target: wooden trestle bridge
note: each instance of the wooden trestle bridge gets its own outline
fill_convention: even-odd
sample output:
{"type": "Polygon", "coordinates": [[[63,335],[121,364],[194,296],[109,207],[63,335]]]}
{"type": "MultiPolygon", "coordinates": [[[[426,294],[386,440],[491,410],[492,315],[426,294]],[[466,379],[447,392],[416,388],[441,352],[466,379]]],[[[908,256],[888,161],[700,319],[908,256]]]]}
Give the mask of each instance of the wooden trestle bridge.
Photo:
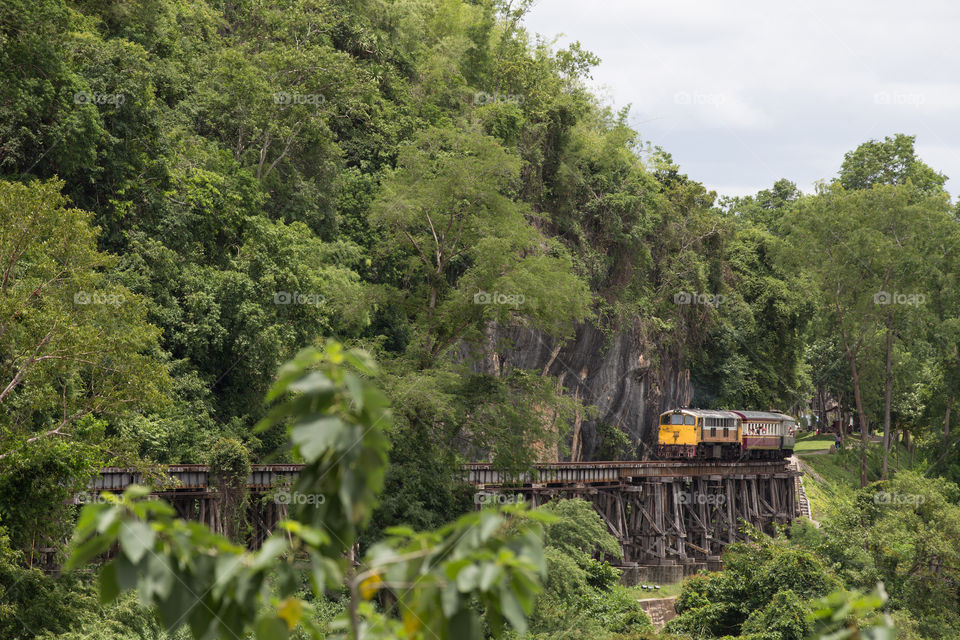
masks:
{"type": "MultiPolygon", "coordinates": [[[[742,520],[770,533],[774,524],[787,524],[800,515],[794,480],[800,474],[785,462],[720,462],[636,461],[614,462],[549,463],[536,465],[536,472],[516,478],[506,477],[487,463],[472,463],[464,466],[464,479],[475,487],[478,505],[525,500],[536,506],[558,497],[579,497],[591,502],[623,548],[623,567],[647,568],[640,578],[667,582],[699,568],[718,568],[723,546],[743,538],[739,531],[742,520]]],[[[248,522],[254,527],[250,545],[257,547],[285,515],[290,500],[270,498],[291,485],[301,466],[291,465],[254,465],[248,481],[248,522]]],[[[218,493],[212,489],[206,465],[171,465],[164,468],[169,480],[154,494],[169,501],[182,517],[203,521],[216,530],[222,530],[222,522],[218,522],[218,493]]],[[[145,483],[141,475],[128,469],[105,468],[90,486],[91,492],[120,491],[133,483],[145,483]]]]}
{"type": "Polygon", "coordinates": [[[481,502],[505,502],[520,496],[537,506],[556,497],[579,497],[591,502],[623,549],[622,568],[640,570],[635,580],[673,582],[702,568],[719,570],[721,549],[728,544],[745,538],[740,532],[741,520],[771,534],[774,524],[788,524],[800,515],[795,485],[799,472],[792,469],[787,462],[722,462],[634,461],[539,464],[535,476],[528,475],[512,482],[494,470],[490,464],[467,464],[465,468],[468,482],[487,494],[481,502]]]}

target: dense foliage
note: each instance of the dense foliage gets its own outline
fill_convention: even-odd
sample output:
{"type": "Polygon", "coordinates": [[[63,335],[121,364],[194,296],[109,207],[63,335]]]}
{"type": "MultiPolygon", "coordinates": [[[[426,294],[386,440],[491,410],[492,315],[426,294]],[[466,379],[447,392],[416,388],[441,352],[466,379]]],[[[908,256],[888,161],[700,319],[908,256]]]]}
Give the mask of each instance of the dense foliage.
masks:
{"type": "MultiPolygon", "coordinates": [[[[24,624],[25,636],[68,631],[42,616],[45,603],[62,600],[58,621],[92,609],[90,586],[74,576],[49,580],[32,567],[60,560],[78,511],[70,500],[102,465],[134,466],[147,475],[156,463],[211,463],[215,468],[225,535],[243,537],[245,499],[237,483],[251,463],[305,459],[318,454],[305,428],[287,435],[285,420],[267,420],[266,396],[284,362],[330,338],[367,350],[381,365],[379,383],[394,407],[388,426],[355,439],[372,438],[366,493],[334,541],[313,544],[330,554],[337,545],[415,544],[388,532],[398,523],[445,536],[473,502],[457,471],[463,459],[491,459],[500,469],[519,472],[535,461],[583,454],[576,426],[595,415],[597,399],[577,388],[580,370],[562,378],[503,364],[518,335],[538,345],[561,345],[589,326],[611,343],[625,335],[640,363],[649,413],[674,400],[667,377],[689,381],[697,405],[806,411],[815,396],[817,427],[882,429],[885,481],[888,451],[901,441],[928,463],[924,473],[960,482],[960,448],[950,418],[960,389],[960,224],[942,175],[919,159],[907,134],[869,141],[846,154],[838,176],[806,195],[786,178],[751,197],[721,200],[697,182],[585,87],[597,58],[575,42],[563,49],[530,35],[521,24],[531,0],[281,0],[274,2],[203,0],[8,0],[0,5],[0,407],[0,569],[15,606],[0,605],[2,631],[24,624]]],[[[912,612],[925,634],[958,629],[951,550],[958,497],[949,483],[911,488],[931,499],[911,521],[908,542],[861,534],[909,525],[855,503],[838,510],[815,549],[832,563],[814,590],[745,568],[794,561],[814,574],[813,557],[772,545],[732,549],[729,577],[696,580],[676,627],[690,633],[799,634],[813,628],[803,616],[835,581],[866,594],[883,579],[893,605],[912,612]],[[839,558],[839,540],[866,539],[865,553],[839,558]],[[733,600],[742,595],[759,606],[751,614],[733,600]]],[[[616,557],[598,522],[570,502],[546,528],[549,577],[530,621],[533,634],[647,632],[645,621],[598,556],[616,557]]],[[[591,453],[597,459],[630,459],[642,453],[630,425],[599,420],[591,453]]],[[[105,614],[131,635],[161,633],[153,620],[122,627],[140,611],[129,597],[105,614]]],[[[314,620],[331,622],[345,606],[343,599],[317,597],[314,620]]],[[[100,509],[134,521],[148,512],[135,501],[100,509]]],[[[321,471],[303,482],[358,484],[356,475],[328,478],[321,471]]],[[[355,508],[333,499],[310,517],[355,508]]],[[[166,513],[156,512],[171,537],[182,533],[166,513]]],[[[203,548],[222,544],[194,530],[203,548]]],[[[861,485],[869,479],[863,438],[861,485]]]]}

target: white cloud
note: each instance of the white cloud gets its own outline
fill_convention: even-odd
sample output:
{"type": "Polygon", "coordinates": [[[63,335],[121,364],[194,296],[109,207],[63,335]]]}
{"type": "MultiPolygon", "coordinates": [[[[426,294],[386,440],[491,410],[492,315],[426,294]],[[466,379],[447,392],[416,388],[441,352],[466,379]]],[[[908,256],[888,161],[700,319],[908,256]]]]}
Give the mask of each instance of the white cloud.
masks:
{"type": "Polygon", "coordinates": [[[954,34],[960,21],[960,3],[917,0],[905,6],[898,2],[858,0],[842,3],[821,0],[789,5],[751,0],[734,3],[682,0],[663,3],[650,0],[606,0],[601,3],[541,0],[526,18],[527,29],[549,37],[564,33],[559,46],[576,39],[603,59],[593,76],[617,105],[632,104],[632,120],[645,138],[673,153],[688,174],[708,184],[768,187],[775,179],[786,176],[808,191],[815,180],[833,177],[845,152],[870,139],[901,132],[918,136],[918,153],[937,170],[960,179],[960,81],[952,81],[960,59],[960,39],[954,34]]]}

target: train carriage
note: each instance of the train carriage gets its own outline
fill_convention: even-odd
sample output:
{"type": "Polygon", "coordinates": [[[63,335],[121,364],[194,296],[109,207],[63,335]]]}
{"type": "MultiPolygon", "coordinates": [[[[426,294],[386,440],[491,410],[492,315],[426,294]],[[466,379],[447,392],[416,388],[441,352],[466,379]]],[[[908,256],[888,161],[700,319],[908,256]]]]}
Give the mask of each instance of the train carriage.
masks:
{"type": "Polygon", "coordinates": [[[732,410],[741,419],[742,439],[742,448],[744,457],[751,459],[781,459],[792,454],[795,440],[796,423],[794,419],[782,413],[741,410],[732,410]]]}
{"type": "Polygon", "coordinates": [[[781,460],[793,453],[797,424],[795,419],[783,413],[773,411],[767,412],[743,410],[722,411],[684,408],[679,408],[661,413],[659,423],[657,456],[666,459],[733,460],[749,459],[756,460],[781,460]]]}
{"type": "Polygon", "coordinates": [[[783,432],[781,448],[785,451],[785,456],[792,455],[795,445],[796,437],[796,433],[798,429],[796,419],[786,414],[780,413],[782,417],[783,432]]]}
{"type": "Polygon", "coordinates": [[[740,418],[733,412],[695,409],[677,409],[660,414],[657,455],[663,458],[713,459],[736,459],[741,452],[740,437],[740,418]]]}

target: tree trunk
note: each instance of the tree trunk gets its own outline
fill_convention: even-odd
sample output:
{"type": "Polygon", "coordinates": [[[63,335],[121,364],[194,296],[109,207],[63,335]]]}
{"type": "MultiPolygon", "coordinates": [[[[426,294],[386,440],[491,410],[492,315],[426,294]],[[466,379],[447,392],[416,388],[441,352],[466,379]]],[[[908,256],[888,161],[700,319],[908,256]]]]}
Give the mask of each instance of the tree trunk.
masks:
{"type": "Polygon", "coordinates": [[[855,362],[852,365],[855,401],[857,413],[857,420],[860,430],[861,449],[860,470],[860,476],[861,488],[866,486],[867,482],[867,443],[868,421],[867,417],[864,411],[860,387],[859,375],[855,362]]]}
{"type": "Polygon", "coordinates": [[[860,428],[861,450],[860,479],[861,487],[865,487],[867,483],[867,470],[866,455],[868,424],[868,420],[864,410],[861,391],[859,375],[855,355],[847,345],[846,336],[844,335],[844,342],[851,370],[856,409],[860,428]]]}
{"type": "Polygon", "coordinates": [[[944,435],[945,439],[949,437],[950,431],[950,419],[952,404],[954,399],[951,395],[948,400],[945,412],[944,427],[944,435]]]}
{"type": "Polygon", "coordinates": [[[891,420],[892,390],[893,383],[892,372],[892,357],[893,335],[891,324],[892,320],[888,313],[886,324],[885,398],[884,401],[884,421],[882,463],[881,479],[887,479],[888,463],[888,454],[890,446],[889,438],[890,434],[891,420]]]}
{"type": "Polygon", "coordinates": [[[817,392],[818,396],[818,401],[819,407],[818,416],[821,429],[825,430],[830,427],[827,424],[827,417],[825,405],[825,398],[826,394],[823,388],[819,388],[817,392]]]}

